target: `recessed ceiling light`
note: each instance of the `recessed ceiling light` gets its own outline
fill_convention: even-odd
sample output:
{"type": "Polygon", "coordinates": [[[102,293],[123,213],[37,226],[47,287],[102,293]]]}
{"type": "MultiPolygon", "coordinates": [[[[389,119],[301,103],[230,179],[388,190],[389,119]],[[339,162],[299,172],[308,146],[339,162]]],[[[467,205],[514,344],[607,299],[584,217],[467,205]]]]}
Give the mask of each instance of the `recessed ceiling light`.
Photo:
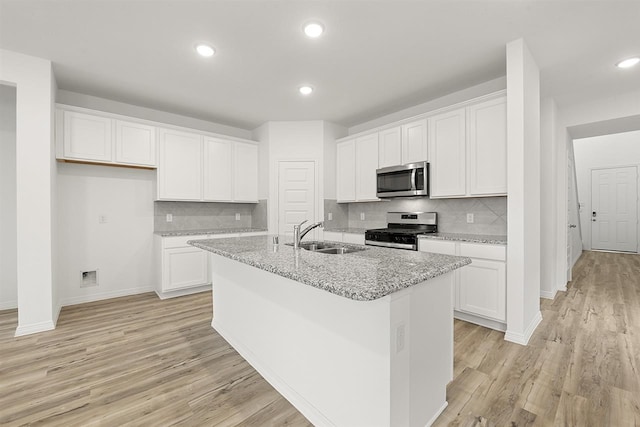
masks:
{"type": "Polygon", "coordinates": [[[309,22],[311,23],[307,23],[304,27],[304,31],[307,36],[311,38],[316,38],[320,36],[324,31],[324,27],[319,23],[315,22],[309,22]]]}
{"type": "Polygon", "coordinates": [[[622,68],[629,68],[634,66],[640,62],[640,57],[633,57],[621,61],[616,64],[617,67],[622,68]]]}
{"type": "Polygon", "coordinates": [[[204,57],[209,57],[213,56],[215,52],[214,48],[206,44],[200,43],[202,44],[197,44],[195,48],[198,54],[204,57]]]}
{"type": "Polygon", "coordinates": [[[312,93],[314,89],[313,88],[313,87],[305,85],[306,86],[302,86],[299,88],[299,92],[303,95],[308,95],[312,93]]]}

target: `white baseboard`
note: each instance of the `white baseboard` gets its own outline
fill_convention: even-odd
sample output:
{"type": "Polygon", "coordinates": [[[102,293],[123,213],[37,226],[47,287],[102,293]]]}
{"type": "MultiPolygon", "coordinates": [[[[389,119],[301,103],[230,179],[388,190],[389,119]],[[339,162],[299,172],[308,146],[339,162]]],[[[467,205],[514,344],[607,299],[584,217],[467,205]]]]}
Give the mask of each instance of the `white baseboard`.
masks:
{"type": "Polygon", "coordinates": [[[16,329],[14,336],[16,337],[38,333],[55,329],[55,325],[52,319],[47,321],[40,322],[28,325],[19,325],[16,329]]]}
{"type": "Polygon", "coordinates": [[[454,318],[488,328],[500,331],[501,332],[505,332],[507,328],[505,323],[494,320],[488,319],[470,314],[454,310],[454,318]]]}
{"type": "Polygon", "coordinates": [[[95,293],[96,294],[85,295],[73,297],[63,298],[60,305],[65,306],[73,305],[102,300],[132,295],[149,292],[153,292],[156,288],[152,287],[137,287],[135,288],[129,288],[115,291],[95,293]]]}
{"type": "Polygon", "coordinates": [[[0,310],[4,310],[15,309],[18,307],[17,302],[17,300],[10,300],[8,301],[1,301],[0,304],[0,310]]]}
{"type": "Polygon", "coordinates": [[[557,291],[549,291],[541,290],[540,293],[540,297],[542,298],[554,300],[555,298],[557,291]]]}
{"type": "Polygon", "coordinates": [[[446,400],[438,411],[425,425],[425,427],[430,427],[442,413],[446,408],[448,406],[448,402],[446,400]]]}
{"type": "Polygon", "coordinates": [[[157,296],[162,300],[177,297],[203,292],[208,292],[212,291],[212,285],[206,285],[202,286],[194,287],[168,292],[161,292],[155,289],[157,296]]]}
{"type": "Polygon", "coordinates": [[[505,340],[511,342],[523,345],[527,345],[529,341],[535,330],[542,320],[542,316],[539,310],[523,333],[515,332],[507,330],[505,334],[505,340]]]}

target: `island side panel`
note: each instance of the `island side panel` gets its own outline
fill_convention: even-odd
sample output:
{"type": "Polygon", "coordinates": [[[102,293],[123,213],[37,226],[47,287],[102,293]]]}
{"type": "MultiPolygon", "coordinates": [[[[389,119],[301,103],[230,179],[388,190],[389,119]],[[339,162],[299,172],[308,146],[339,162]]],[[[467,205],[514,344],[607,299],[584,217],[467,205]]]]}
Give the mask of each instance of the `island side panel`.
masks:
{"type": "Polygon", "coordinates": [[[390,426],[391,355],[390,324],[391,297],[366,302],[350,300],[220,256],[212,253],[213,283],[213,327],[268,381],[315,425],[390,426]]]}

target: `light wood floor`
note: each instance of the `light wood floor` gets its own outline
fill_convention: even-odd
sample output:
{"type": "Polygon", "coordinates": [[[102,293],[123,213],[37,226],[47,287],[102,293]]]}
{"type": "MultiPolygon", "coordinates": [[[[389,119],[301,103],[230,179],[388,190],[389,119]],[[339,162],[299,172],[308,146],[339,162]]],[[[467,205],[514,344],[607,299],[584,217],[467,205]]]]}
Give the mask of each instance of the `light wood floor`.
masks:
{"type": "MultiPolygon", "coordinates": [[[[12,338],[17,323],[16,310],[0,311],[0,426],[26,425],[183,426],[289,425],[305,426],[310,424],[211,329],[211,300],[207,293],[161,301],[152,293],[63,308],[56,330],[26,337],[12,338]]],[[[574,269],[574,281],[554,301],[542,300],[543,321],[527,347],[505,342],[501,333],[463,322],[455,322],[455,378],[447,390],[449,406],[436,422],[435,426],[640,426],[640,256],[585,252],[574,269]]]]}

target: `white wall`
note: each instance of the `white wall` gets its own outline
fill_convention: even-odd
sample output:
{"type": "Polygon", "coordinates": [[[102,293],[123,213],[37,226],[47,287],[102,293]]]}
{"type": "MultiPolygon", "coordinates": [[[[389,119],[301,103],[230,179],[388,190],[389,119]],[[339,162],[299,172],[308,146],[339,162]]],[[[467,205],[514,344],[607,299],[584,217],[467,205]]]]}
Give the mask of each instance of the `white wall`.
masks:
{"type": "Polygon", "coordinates": [[[629,132],[579,139],[575,139],[573,145],[577,178],[578,197],[582,207],[580,214],[580,221],[582,229],[583,243],[584,250],[591,250],[591,169],[609,167],[630,166],[635,165],[640,168],[640,131],[629,132]]]}
{"type": "Polygon", "coordinates": [[[507,284],[507,331],[505,335],[506,340],[525,345],[541,320],[539,305],[540,289],[540,104],[539,70],[523,39],[507,43],[507,91],[508,189],[508,211],[507,284]]]}
{"type": "Polygon", "coordinates": [[[153,273],[153,231],[154,211],[153,202],[156,172],[151,170],[65,163],[60,163],[58,169],[58,186],[59,278],[61,303],[67,305],[150,291],[154,290],[153,273]],[[80,271],[99,269],[99,286],[81,288],[80,271]],[[107,223],[99,223],[99,215],[106,215],[107,223]]]}
{"type": "Polygon", "coordinates": [[[17,243],[16,220],[16,88],[8,85],[0,85],[0,310],[17,308],[17,258],[16,247],[17,243]]]}
{"type": "Polygon", "coordinates": [[[18,302],[18,325],[15,335],[23,335],[53,329],[57,319],[56,304],[53,299],[54,287],[52,246],[53,242],[53,203],[51,195],[52,177],[54,93],[51,61],[0,49],[0,83],[8,83],[17,86],[16,119],[16,208],[18,302]]]}
{"type": "Polygon", "coordinates": [[[557,108],[554,100],[549,98],[541,101],[541,116],[540,165],[541,169],[540,180],[540,192],[541,196],[540,205],[540,226],[542,231],[540,245],[541,252],[540,259],[540,297],[553,299],[558,288],[556,280],[557,262],[557,241],[555,232],[544,232],[544,230],[555,230],[557,220],[556,216],[557,208],[557,188],[556,184],[558,180],[557,173],[556,129],[557,108]]]}
{"type": "Polygon", "coordinates": [[[324,129],[323,133],[324,141],[324,198],[334,200],[337,198],[336,193],[336,178],[337,174],[336,167],[336,140],[347,135],[347,129],[341,126],[333,124],[328,122],[324,122],[324,129]]]}

